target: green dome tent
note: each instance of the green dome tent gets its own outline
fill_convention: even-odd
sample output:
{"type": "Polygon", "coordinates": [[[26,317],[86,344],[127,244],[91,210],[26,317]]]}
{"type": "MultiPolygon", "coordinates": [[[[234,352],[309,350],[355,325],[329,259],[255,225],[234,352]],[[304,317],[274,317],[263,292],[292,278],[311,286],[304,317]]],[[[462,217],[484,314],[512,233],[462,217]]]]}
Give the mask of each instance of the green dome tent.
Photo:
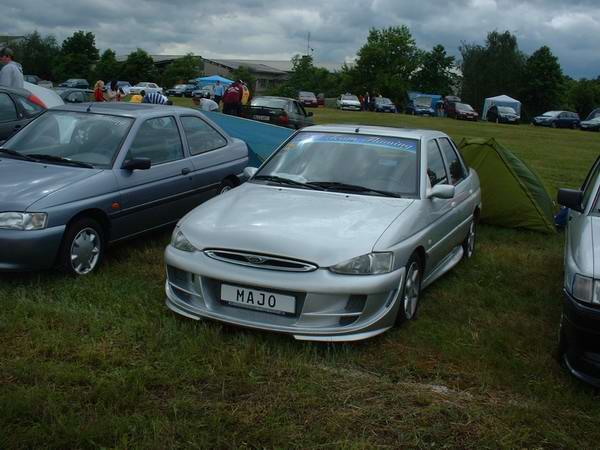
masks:
{"type": "Polygon", "coordinates": [[[459,145],[462,153],[469,166],[476,170],[480,178],[482,193],[482,204],[481,221],[489,224],[512,228],[522,228],[547,233],[555,233],[553,216],[554,204],[538,176],[522,161],[510,151],[499,144],[492,138],[488,139],[476,138],[464,138],[459,145]]]}

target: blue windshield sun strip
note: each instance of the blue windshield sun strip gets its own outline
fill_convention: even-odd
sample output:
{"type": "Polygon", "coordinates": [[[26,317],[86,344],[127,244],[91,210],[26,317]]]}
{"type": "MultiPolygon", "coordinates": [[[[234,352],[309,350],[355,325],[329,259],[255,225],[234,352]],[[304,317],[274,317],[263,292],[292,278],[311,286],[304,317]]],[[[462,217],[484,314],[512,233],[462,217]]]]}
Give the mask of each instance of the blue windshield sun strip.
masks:
{"type": "Polygon", "coordinates": [[[311,134],[308,138],[302,139],[299,144],[303,142],[303,141],[325,143],[340,143],[368,145],[391,148],[405,150],[405,151],[416,152],[417,148],[417,141],[412,139],[408,139],[392,137],[361,135],[329,134],[311,134]]]}

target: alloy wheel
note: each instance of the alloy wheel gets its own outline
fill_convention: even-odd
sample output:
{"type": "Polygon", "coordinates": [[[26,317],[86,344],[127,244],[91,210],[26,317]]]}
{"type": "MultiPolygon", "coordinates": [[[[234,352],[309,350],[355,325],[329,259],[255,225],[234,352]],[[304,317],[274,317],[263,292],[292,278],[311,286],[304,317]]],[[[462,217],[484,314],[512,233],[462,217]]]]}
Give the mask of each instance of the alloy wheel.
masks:
{"type": "Polygon", "coordinates": [[[82,275],[89,273],[96,267],[100,256],[101,248],[101,240],[96,230],[87,226],[78,232],[72,242],[70,250],[70,257],[72,268],[77,274],[82,275]]]}
{"type": "Polygon", "coordinates": [[[414,260],[409,267],[406,277],[406,281],[404,289],[403,306],[406,319],[410,320],[415,314],[419,298],[420,288],[420,273],[419,264],[414,260]]]}

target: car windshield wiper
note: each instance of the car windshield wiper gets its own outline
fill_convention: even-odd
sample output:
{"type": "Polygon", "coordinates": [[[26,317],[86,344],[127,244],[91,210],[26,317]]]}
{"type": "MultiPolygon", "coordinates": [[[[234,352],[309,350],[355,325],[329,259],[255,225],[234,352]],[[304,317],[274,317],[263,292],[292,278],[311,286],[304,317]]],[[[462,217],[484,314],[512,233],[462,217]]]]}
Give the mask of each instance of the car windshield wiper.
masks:
{"type": "Polygon", "coordinates": [[[17,151],[6,148],[0,148],[0,152],[11,156],[25,160],[33,161],[37,161],[35,159],[27,155],[21,153],[17,151]]]}
{"type": "Polygon", "coordinates": [[[275,182],[282,184],[297,186],[318,190],[326,190],[322,187],[311,183],[306,183],[287,178],[271,175],[258,175],[253,177],[253,179],[263,180],[275,182]]]}
{"type": "Polygon", "coordinates": [[[45,161],[54,162],[62,164],[67,164],[85,168],[94,168],[94,166],[88,163],[72,160],[58,156],[49,155],[45,154],[32,154],[28,156],[33,158],[37,161],[45,161]]]}
{"type": "Polygon", "coordinates": [[[396,193],[382,190],[375,189],[363,186],[343,183],[339,182],[318,181],[314,181],[310,184],[317,186],[319,186],[327,190],[345,191],[349,192],[366,193],[375,193],[390,197],[401,198],[402,196],[396,193]]]}

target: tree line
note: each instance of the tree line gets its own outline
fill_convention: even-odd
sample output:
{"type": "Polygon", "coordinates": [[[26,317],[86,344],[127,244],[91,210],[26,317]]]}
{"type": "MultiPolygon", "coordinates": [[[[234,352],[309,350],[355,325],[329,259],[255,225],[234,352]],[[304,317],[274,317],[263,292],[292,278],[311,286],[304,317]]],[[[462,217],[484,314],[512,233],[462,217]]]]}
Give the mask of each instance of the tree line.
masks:
{"type": "Polygon", "coordinates": [[[283,94],[306,90],[324,93],[328,96],[336,96],[343,92],[379,94],[391,98],[400,108],[407,103],[407,92],[414,91],[443,95],[455,94],[481,112],[485,98],[505,94],[522,101],[522,113],[525,119],[553,109],[562,109],[577,111],[583,118],[594,108],[600,106],[600,77],[592,80],[584,79],[576,80],[564,75],[558,59],[548,46],[542,46],[528,56],[518,48],[517,37],[509,32],[490,31],[483,44],[463,42],[459,48],[461,60],[448,55],[444,46],[438,44],[429,51],[419,49],[407,26],[398,26],[381,29],[371,29],[366,42],[359,50],[354,64],[345,64],[339,72],[333,74],[313,66],[311,57],[297,55],[292,61],[294,70],[288,83],[276,89],[277,93],[283,94]]]}
{"type": "MultiPolygon", "coordinates": [[[[457,94],[476,109],[481,110],[484,98],[504,94],[519,99],[522,103],[522,111],[525,119],[556,108],[576,111],[583,117],[600,104],[600,78],[575,80],[564,74],[557,58],[548,46],[542,46],[529,56],[519,49],[517,37],[508,31],[490,31],[483,43],[462,43],[459,48],[460,60],[448,55],[444,46],[438,44],[429,51],[419,49],[407,25],[369,30],[366,43],[359,49],[354,64],[344,64],[340,71],[332,72],[315,66],[311,55],[297,55],[292,58],[292,70],[287,81],[269,93],[295,97],[300,90],[322,92],[330,98],[344,92],[380,94],[390,98],[401,107],[406,103],[408,90],[444,95],[457,94]]],[[[96,46],[94,33],[79,30],[59,44],[53,35],[43,37],[36,30],[13,46],[17,61],[23,65],[24,72],[58,82],[71,78],[84,78],[92,83],[96,80],[126,80],[134,84],[140,81],[154,81],[166,87],[202,75],[203,68],[202,59],[190,53],[163,68],[157,68],[151,56],[144,50],[139,48],[129,54],[125,61],[117,62],[115,51],[108,49],[101,54],[96,46]]],[[[253,86],[254,75],[245,67],[240,67],[232,76],[246,81],[249,86],[253,86]]]]}
{"type": "Polygon", "coordinates": [[[55,37],[51,35],[43,37],[37,30],[26,36],[24,40],[10,45],[15,53],[15,60],[22,64],[25,74],[37,75],[43,79],[61,82],[69,78],[86,79],[93,85],[96,80],[126,80],[133,84],[142,81],[153,81],[165,86],[171,86],[178,82],[185,81],[202,75],[203,65],[201,58],[190,53],[161,69],[157,68],[151,56],[144,50],[139,48],[129,54],[124,62],[117,61],[115,52],[111,49],[105,50],[101,55],[95,43],[95,37],[93,33],[79,30],[59,44],[55,37]]]}

